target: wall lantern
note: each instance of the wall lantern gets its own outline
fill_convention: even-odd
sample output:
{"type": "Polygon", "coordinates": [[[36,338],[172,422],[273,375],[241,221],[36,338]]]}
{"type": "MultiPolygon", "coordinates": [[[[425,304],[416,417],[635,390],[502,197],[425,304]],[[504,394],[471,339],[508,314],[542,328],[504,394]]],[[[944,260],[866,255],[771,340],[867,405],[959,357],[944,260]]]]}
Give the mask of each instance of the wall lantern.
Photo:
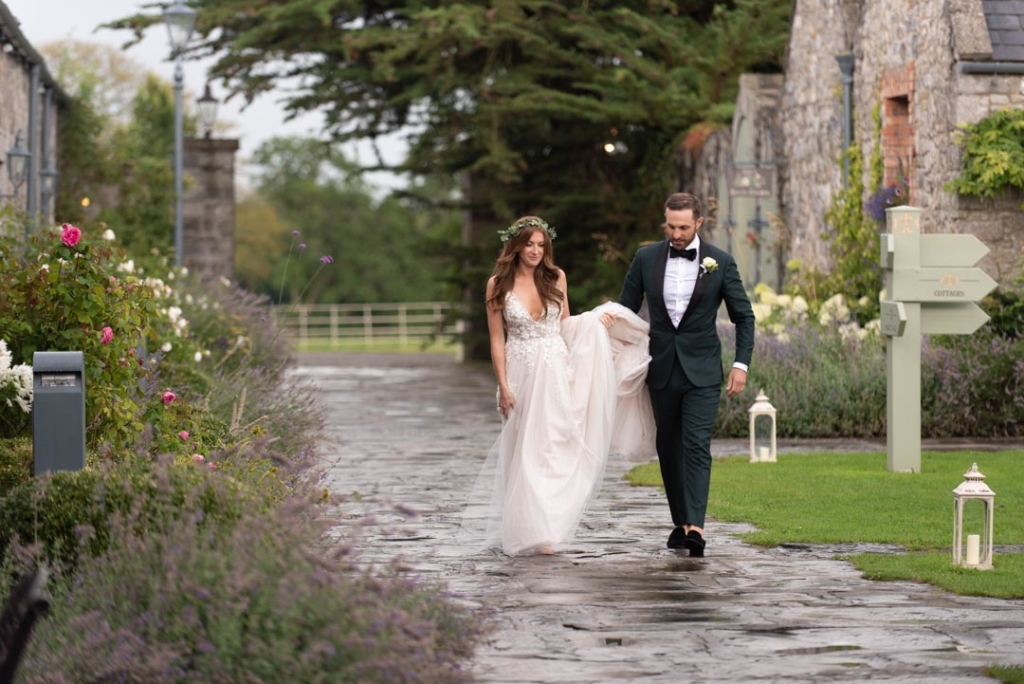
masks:
{"type": "Polygon", "coordinates": [[[750,462],[777,462],[776,425],[776,408],[772,406],[762,389],[758,394],[753,405],[749,408],[750,422],[750,462]]]}
{"type": "Polygon", "coordinates": [[[954,530],[953,565],[984,570],[992,568],[994,492],[984,483],[985,476],[979,472],[975,462],[969,471],[964,474],[964,481],[954,491],[954,530]],[[975,534],[967,535],[966,553],[963,553],[963,513],[965,501],[976,499],[982,501],[984,508],[983,525],[981,535],[975,534]]]}
{"type": "Polygon", "coordinates": [[[197,99],[197,106],[199,114],[200,125],[202,130],[202,137],[210,138],[215,126],[219,103],[217,99],[212,96],[209,85],[207,82],[203,96],[197,99]]]}
{"type": "Polygon", "coordinates": [[[14,191],[9,194],[0,194],[0,198],[12,198],[18,195],[20,187],[28,177],[29,161],[32,155],[28,150],[24,148],[22,133],[20,129],[16,134],[14,146],[7,152],[8,176],[14,191]]]}

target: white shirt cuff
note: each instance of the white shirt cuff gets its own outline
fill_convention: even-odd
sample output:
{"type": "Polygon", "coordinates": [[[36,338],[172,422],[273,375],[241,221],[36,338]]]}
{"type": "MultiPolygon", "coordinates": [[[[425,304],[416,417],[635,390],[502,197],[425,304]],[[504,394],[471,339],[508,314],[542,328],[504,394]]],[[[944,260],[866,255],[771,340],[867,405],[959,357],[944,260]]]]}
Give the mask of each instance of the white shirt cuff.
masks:
{"type": "Polygon", "coordinates": [[[743,370],[744,372],[748,372],[748,366],[749,365],[738,362],[734,362],[733,367],[733,368],[737,368],[743,370]]]}

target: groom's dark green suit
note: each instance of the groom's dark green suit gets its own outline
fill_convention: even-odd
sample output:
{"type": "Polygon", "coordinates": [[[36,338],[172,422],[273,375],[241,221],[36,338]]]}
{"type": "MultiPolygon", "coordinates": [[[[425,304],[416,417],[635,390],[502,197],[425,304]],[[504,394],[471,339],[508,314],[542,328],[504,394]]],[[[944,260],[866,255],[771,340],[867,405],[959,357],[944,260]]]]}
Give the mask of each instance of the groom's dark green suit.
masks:
{"type": "Polygon", "coordinates": [[[735,329],[736,347],[735,362],[750,366],[754,342],[754,316],[734,259],[727,253],[700,239],[697,260],[701,265],[691,298],[678,326],[674,325],[665,301],[664,288],[670,245],[669,239],[638,249],[625,280],[618,302],[637,313],[646,295],[650,320],[650,361],[647,377],[657,428],[657,448],[664,484],[675,526],[692,525],[703,528],[711,470],[710,442],[723,384],[722,348],[717,329],[718,310],[723,302],[735,329]],[[711,268],[703,265],[709,256],[715,263],[711,268]]]}

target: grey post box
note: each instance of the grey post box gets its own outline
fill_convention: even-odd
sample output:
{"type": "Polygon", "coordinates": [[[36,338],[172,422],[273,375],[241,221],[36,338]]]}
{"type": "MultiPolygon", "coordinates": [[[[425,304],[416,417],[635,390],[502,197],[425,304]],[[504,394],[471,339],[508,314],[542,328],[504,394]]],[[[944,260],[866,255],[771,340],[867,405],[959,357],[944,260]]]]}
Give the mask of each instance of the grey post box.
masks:
{"type": "Polygon", "coordinates": [[[34,474],[39,475],[48,471],[79,470],[85,466],[85,378],[83,353],[79,351],[58,351],[42,352],[36,351],[33,356],[34,393],[33,400],[33,440],[34,474]]]}

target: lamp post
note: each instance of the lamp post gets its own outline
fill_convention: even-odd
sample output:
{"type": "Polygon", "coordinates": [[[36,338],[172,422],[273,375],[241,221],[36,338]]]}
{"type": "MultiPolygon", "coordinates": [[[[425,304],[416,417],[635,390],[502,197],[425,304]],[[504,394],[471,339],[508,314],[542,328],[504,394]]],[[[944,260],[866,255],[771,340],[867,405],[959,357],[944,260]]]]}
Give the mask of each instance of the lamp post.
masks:
{"type": "Polygon", "coordinates": [[[183,109],[182,104],[183,74],[182,53],[190,39],[195,24],[196,12],[184,4],[184,0],[175,0],[174,4],[164,9],[164,19],[167,26],[172,53],[175,60],[174,83],[174,162],[175,208],[174,240],[175,246],[175,264],[181,266],[183,262],[184,249],[183,232],[183,109]]]}
{"type": "Polygon", "coordinates": [[[8,199],[17,197],[21,186],[28,177],[29,162],[32,155],[24,146],[22,133],[20,129],[16,134],[14,146],[7,153],[8,177],[13,189],[10,194],[0,194],[0,199],[8,199]]]}
{"type": "Polygon", "coordinates": [[[748,411],[750,418],[750,462],[777,462],[776,427],[776,408],[772,406],[762,389],[758,394],[754,403],[748,411]]]}

